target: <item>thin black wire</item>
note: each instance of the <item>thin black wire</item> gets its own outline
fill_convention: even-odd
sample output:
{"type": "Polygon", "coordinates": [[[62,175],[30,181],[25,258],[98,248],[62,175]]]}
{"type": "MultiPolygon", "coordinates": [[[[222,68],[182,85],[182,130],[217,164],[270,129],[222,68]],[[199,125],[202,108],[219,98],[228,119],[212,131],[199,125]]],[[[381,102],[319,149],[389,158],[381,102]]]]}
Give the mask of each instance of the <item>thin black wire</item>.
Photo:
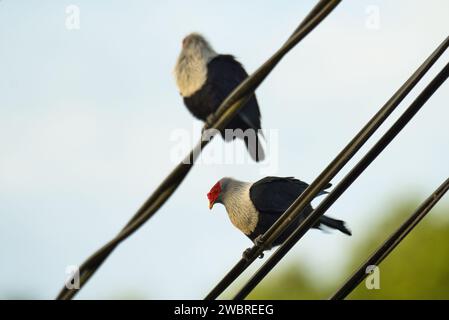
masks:
{"type": "MultiPolygon", "coordinates": [[[[285,43],[273,56],[251,75],[251,81],[247,79],[244,81],[228,96],[215,113],[216,117],[220,117],[229,112],[228,106],[229,107],[244,95],[252,95],[257,87],[266,77],[288,51],[289,51],[311,31],[326,18],[341,1],[342,0],[320,0],[319,2],[311,11],[295,30],[285,43]],[[251,82],[257,82],[256,88],[252,87],[251,82]]],[[[217,122],[215,128],[219,129],[223,129],[226,124],[225,122],[220,128],[220,121],[217,122]]],[[[206,123],[205,128],[211,127],[206,123]]]]}
{"type": "MultiPolygon", "coordinates": [[[[213,136],[206,139],[202,138],[191,152],[187,156],[169,175],[158,187],[116,237],[111,240],[92,255],[80,266],[80,289],[70,289],[63,287],[56,299],[71,299],[84,285],[112,252],[118,245],[133,233],[149,219],[153,216],[156,211],[162,206],[178,187],[193,166],[202,149],[212,140],[213,136]]],[[[222,130],[226,125],[246,102],[266,77],[283,57],[287,53],[317,26],[335,7],[342,0],[320,0],[319,6],[323,5],[325,9],[313,17],[308,16],[306,23],[302,22],[299,28],[273,56],[234,90],[225,100],[217,110],[214,121],[205,125],[205,129],[212,128],[222,130]]]]}
{"type": "MultiPolygon", "coordinates": [[[[216,299],[259,255],[273,243],[277,238],[316,196],[331,180],[355,154],[389,116],[447,48],[449,45],[449,36],[443,42],[399,89],[362,129],[337,156],[309,186],[259,240],[254,246],[247,251],[246,259],[242,258],[209,293],[205,299],[216,299]]],[[[322,130],[318,125],[316,130],[322,130]]]]}
{"type": "Polygon", "coordinates": [[[320,218],[347,189],[390,143],[409,122],[443,83],[449,77],[449,62],[437,75],[390,128],[369,151],[326,197],[312,213],[303,221],[289,238],[285,242],[263,265],[243,287],[235,297],[234,299],[244,299],[257,285],[277,264],[302,237],[310,228],[318,223],[320,218]]]}
{"type": "Polygon", "coordinates": [[[368,266],[379,265],[414,228],[438,202],[449,189],[449,178],[442,185],[427,198],[405,222],[366,260],[343,285],[330,299],[333,300],[339,300],[343,299],[357,287],[363,280],[367,276],[366,271],[368,266]]]}
{"type": "Polygon", "coordinates": [[[292,34],[291,37],[298,32],[300,28],[304,27],[304,25],[314,18],[316,16],[323,10],[325,10],[329,2],[330,1],[324,1],[320,0],[312,9],[297,28],[292,34]]]}

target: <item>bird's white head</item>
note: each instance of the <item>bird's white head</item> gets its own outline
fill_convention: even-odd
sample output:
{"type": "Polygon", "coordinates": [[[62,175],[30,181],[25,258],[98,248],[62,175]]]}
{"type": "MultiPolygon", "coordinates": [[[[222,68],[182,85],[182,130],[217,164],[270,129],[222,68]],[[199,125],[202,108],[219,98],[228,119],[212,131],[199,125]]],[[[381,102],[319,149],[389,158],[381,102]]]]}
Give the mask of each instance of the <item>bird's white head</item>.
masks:
{"type": "Polygon", "coordinates": [[[227,201],[231,198],[235,198],[235,195],[239,195],[240,192],[250,184],[246,182],[237,180],[233,178],[229,177],[224,177],[214,184],[214,185],[207,194],[209,201],[209,207],[211,210],[214,204],[218,203],[226,205],[227,201]]]}
{"type": "Polygon", "coordinates": [[[222,191],[222,187],[220,181],[218,181],[211,189],[207,194],[207,195],[209,202],[209,209],[212,209],[215,203],[220,201],[220,195],[222,191]]]}
{"type": "Polygon", "coordinates": [[[231,178],[225,177],[221,179],[216,183],[214,185],[207,194],[207,195],[209,202],[209,209],[212,209],[215,203],[223,203],[223,201],[226,195],[229,185],[233,183],[232,182],[237,180],[235,180],[231,178]]]}
{"type": "Polygon", "coordinates": [[[198,33],[191,33],[184,38],[182,42],[182,49],[180,53],[175,66],[174,73],[178,87],[182,96],[186,97],[190,96],[198,90],[200,89],[207,79],[207,65],[212,59],[218,55],[204,37],[198,33]]]}
{"type": "Polygon", "coordinates": [[[252,184],[248,182],[240,181],[232,178],[226,177],[218,181],[211,189],[207,195],[209,202],[209,207],[211,210],[215,203],[219,203],[224,205],[231,221],[237,228],[247,235],[255,230],[258,220],[258,213],[254,206],[250,197],[250,193],[249,191],[252,184]]]}
{"type": "Polygon", "coordinates": [[[186,56],[191,56],[200,57],[207,60],[217,55],[217,54],[213,49],[205,37],[198,33],[191,33],[185,37],[182,41],[182,49],[181,53],[182,53],[186,56]]]}

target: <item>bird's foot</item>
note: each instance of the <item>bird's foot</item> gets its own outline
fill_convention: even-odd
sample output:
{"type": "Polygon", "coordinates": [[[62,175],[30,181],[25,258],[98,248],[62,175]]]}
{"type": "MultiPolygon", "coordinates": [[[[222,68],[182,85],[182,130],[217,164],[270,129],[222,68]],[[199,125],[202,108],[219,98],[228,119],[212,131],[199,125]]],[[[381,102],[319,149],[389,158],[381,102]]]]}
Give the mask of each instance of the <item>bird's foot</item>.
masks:
{"type": "MultiPolygon", "coordinates": [[[[201,131],[202,136],[204,136],[206,131],[210,130],[213,126],[217,119],[215,116],[215,114],[210,114],[206,119],[206,120],[203,127],[201,131]]],[[[215,133],[211,132],[208,132],[208,135],[209,137],[213,135],[215,133]]]]}
{"type": "MultiPolygon", "coordinates": [[[[262,234],[255,238],[254,242],[257,247],[264,247],[264,250],[270,250],[272,249],[272,245],[270,245],[266,244],[265,239],[264,239],[262,234]]],[[[263,253],[261,256],[263,257],[263,253]]]]}
{"type": "Polygon", "coordinates": [[[242,258],[247,261],[251,260],[250,259],[251,248],[247,248],[242,254],[242,258]]]}
{"type": "MultiPolygon", "coordinates": [[[[250,261],[251,252],[251,248],[248,248],[243,252],[242,257],[243,259],[247,261],[250,261]]],[[[265,254],[261,253],[258,258],[261,259],[265,256],[263,255],[265,254]]]]}
{"type": "Polygon", "coordinates": [[[205,127],[210,128],[211,128],[216,121],[217,120],[214,113],[213,113],[208,116],[207,116],[205,124],[205,127]]]}
{"type": "Polygon", "coordinates": [[[263,235],[262,234],[258,236],[257,236],[254,241],[255,245],[259,247],[261,247],[264,243],[263,235]]]}

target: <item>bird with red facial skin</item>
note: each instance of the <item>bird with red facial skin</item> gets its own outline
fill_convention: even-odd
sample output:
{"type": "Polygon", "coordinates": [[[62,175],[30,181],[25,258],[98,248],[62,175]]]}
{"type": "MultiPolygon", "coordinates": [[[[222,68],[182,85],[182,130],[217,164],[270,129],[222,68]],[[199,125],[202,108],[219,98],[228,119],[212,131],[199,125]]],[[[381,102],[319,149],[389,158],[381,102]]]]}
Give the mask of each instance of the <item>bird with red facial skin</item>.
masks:
{"type": "MultiPolygon", "coordinates": [[[[212,123],[215,112],[230,93],[249,76],[242,65],[231,55],[218,54],[203,36],[197,33],[191,33],[183,39],[182,48],[175,66],[174,73],[179,91],[187,108],[193,116],[203,121],[212,123]]],[[[243,140],[250,155],[255,161],[261,161],[265,157],[263,148],[260,142],[258,134],[261,134],[261,117],[258,102],[254,94],[246,103],[220,133],[226,141],[231,141],[237,138],[243,140]]]]}
{"type": "MultiPolygon", "coordinates": [[[[242,232],[254,242],[261,235],[265,233],[299,196],[308,187],[307,183],[291,177],[267,177],[253,183],[241,181],[230,178],[223,178],[216,183],[207,195],[209,200],[209,208],[212,209],[214,205],[218,203],[224,205],[232,224],[242,232]]],[[[298,226],[313,210],[312,206],[309,204],[294,221],[271,245],[276,246],[282,244],[294,231],[298,226]]],[[[346,226],[344,221],[339,220],[322,215],[319,221],[313,228],[322,229],[323,226],[333,229],[336,229],[347,235],[351,235],[351,231],[346,226]]],[[[328,193],[324,190],[318,194],[321,195],[328,193]]],[[[330,188],[330,184],[325,189],[330,188]]]]}

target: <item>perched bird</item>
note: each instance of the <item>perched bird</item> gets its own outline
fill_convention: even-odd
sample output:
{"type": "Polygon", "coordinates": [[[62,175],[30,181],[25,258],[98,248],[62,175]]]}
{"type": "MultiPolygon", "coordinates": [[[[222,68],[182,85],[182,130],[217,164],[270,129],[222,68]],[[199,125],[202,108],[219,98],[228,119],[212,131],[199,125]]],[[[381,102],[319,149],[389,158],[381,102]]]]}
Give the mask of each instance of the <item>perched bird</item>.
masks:
{"type": "MultiPolygon", "coordinates": [[[[178,88],[188,110],[197,118],[203,121],[210,121],[213,114],[225,99],[248,75],[241,64],[231,55],[218,54],[201,34],[193,33],[184,38],[182,42],[182,49],[177,60],[174,72],[178,88]]],[[[261,115],[256,97],[254,94],[231,121],[227,125],[225,129],[233,129],[232,135],[225,135],[225,130],[220,133],[227,142],[233,140],[237,137],[244,140],[251,157],[256,161],[264,160],[265,155],[259,140],[258,134],[261,127],[261,115]]]]}
{"type": "MultiPolygon", "coordinates": [[[[207,195],[209,200],[209,206],[210,210],[217,203],[223,204],[233,225],[241,231],[255,243],[257,237],[265,233],[309,185],[305,182],[289,177],[284,178],[280,177],[267,177],[253,183],[240,181],[230,178],[223,178],[216,183],[207,195]]],[[[279,237],[271,246],[281,245],[296,228],[313,210],[311,205],[309,204],[298,217],[279,237]]],[[[324,226],[336,229],[350,236],[352,232],[346,227],[343,221],[331,218],[323,215],[314,227],[320,229],[324,226]]],[[[327,193],[326,191],[321,191],[320,195],[327,193]]],[[[325,189],[330,188],[330,184],[325,189]]]]}

